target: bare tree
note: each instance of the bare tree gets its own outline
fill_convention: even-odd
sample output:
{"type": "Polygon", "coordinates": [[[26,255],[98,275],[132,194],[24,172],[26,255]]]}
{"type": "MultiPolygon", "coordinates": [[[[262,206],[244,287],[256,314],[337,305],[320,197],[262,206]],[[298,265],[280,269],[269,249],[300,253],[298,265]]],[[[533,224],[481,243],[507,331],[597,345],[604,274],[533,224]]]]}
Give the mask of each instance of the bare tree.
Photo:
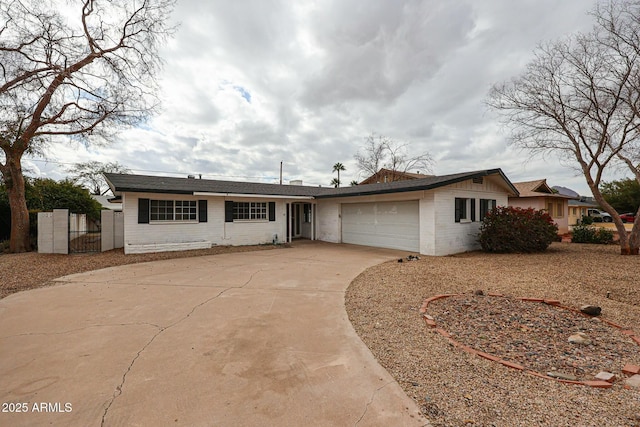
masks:
{"type": "Polygon", "coordinates": [[[71,181],[75,184],[85,185],[93,195],[103,195],[109,191],[109,188],[104,177],[103,173],[130,173],[130,170],[123,165],[116,162],[103,163],[96,161],[75,163],[72,168],[66,169],[71,175],[71,181]]]}
{"type": "MultiPolygon", "coordinates": [[[[376,174],[380,169],[385,168],[395,172],[400,172],[405,173],[410,170],[431,171],[433,160],[432,156],[427,152],[418,154],[409,153],[409,143],[399,143],[388,137],[381,135],[371,134],[365,139],[365,143],[361,150],[353,156],[357,163],[360,175],[365,175],[370,176],[376,174]]],[[[390,178],[393,182],[394,177],[390,178]]]]}
{"type": "Polygon", "coordinates": [[[511,129],[511,140],[514,145],[543,155],[554,153],[577,167],[582,173],[598,204],[612,216],[619,234],[622,254],[637,254],[640,242],[640,220],[637,215],[630,237],[626,232],[619,215],[603,196],[600,189],[604,173],[616,167],[628,167],[640,183],[640,173],[635,166],[640,152],[640,2],[613,1],[597,7],[592,12],[596,22],[592,31],[587,34],[577,34],[567,39],[539,46],[523,74],[508,82],[495,85],[490,92],[487,103],[501,114],[507,127],[511,129]]]}
{"type": "Polygon", "coordinates": [[[161,63],[158,53],[158,44],[174,31],[166,23],[176,0],[78,0],[75,15],[63,15],[55,3],[30,0],[10,0],[0,3],[0,146],[5,158],[0,157],[0,172],[5,181],[9,195],[12,222],[10,248],[13,253],[29,250],[29,221],[24,192],[24,179],[21,163],[23,154],[37,151],[46,143],[56,137],[66,136],[69,141],[104,143],[119,129],[141,123],[153,113],[158,103],[155,77],[161,63]]]}

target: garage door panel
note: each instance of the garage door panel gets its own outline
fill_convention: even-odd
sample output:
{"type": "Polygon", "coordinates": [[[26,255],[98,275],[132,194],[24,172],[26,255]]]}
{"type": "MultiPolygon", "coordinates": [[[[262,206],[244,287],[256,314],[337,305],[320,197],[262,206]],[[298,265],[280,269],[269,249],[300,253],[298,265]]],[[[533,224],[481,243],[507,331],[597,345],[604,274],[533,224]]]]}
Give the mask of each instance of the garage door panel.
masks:
{"type": "Polygon", "coordinates": [[[342,238],[344,243],[348,243],[413,251],[419,252],[419,201],[404,201],[402,202],[389,202],[346,204],[342,204],[342,238]]]}

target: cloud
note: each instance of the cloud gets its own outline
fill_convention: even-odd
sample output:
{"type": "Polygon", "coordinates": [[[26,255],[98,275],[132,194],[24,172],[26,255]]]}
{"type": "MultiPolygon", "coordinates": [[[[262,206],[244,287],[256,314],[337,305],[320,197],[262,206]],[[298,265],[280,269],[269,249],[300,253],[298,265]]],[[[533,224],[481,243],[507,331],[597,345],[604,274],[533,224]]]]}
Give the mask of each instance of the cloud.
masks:
{"type": "MultiPolygon", "coordinates": [[[[431,153],[436,158],[435,173],[444,174],[476,169],[501,167],[513,181],[546,177],[551,185],[573,186],[580,192],[586,192],[586,185],[556,159],[534,160],[510,147],[494,116],[485,109],[484,100],[491,85],[517,75],[528,62],[537,43],[588,29],[592,20],[586,13],[593,5],[583,0],[516,2],[509,0],[460,1],[430,0],[367,1],[345,0],[320,0],[305,2],[249,0],[240,2],[181,0],[172,19],[181,23],[177,35],[161,49],[166,63],[161,78],[163,111],[143,129],[124,130],[110,147],[59,147],[49,151],[60,162],[95,160],[120,162],[137,171],[161,171],[181,174],[202,173],[204,177],[255,180],[277,183],[281,160],[286,181],[299,178],[312,185],[330,185],[332,165],[339,161],[348,169],[340,175],[345,183],[355,179],[357,172],[353,156],[372,131],[409,144],[412,150],[431,153]]],[[[43,174],[55,173],[45,168],[43,174]]]]}

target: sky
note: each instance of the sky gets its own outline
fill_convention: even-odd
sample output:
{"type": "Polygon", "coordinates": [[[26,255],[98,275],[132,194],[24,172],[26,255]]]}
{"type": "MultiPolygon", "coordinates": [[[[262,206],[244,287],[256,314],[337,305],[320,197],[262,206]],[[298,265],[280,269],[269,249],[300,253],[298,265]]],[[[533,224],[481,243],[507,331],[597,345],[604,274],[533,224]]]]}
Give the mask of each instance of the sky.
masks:
{"type": "Polygon", "coordinates": [[[107,147],[84,146],[66,142],[49,146],[47,160],[25,161],[32,175],[62,179],[72,163],[92,160],[121,163],[135,173],[177,176],[202,174],[202,178],[277,183],[283,162],[283,181],[302,180],[305,185],[328,186],[335,176],[331,166],[340,161],[347,169],[340,174],[343,185],[366,178],[358,173],[354,156],[373,132],[408,146],[410,153],[429,153],[435,159],[431,174],[442,175],[482,169],[501,168],[512,182],[546,178],[549,185],[565,186],[585,195],[591,195],[583,177],[573,168],[552,156],[542,159],[511,147],[497,115],[484,105],[490,86],[519,75],[524,69],[538,43],[565,37],[573,32],[590,30],[593,20],[587,13],[595,4],[585,0],[319,0],[315,1],[237,0],[179,0],[171,19],[180,25],[176,34],[159,51],[166,64],[160,75],[162,111],[143,127],[125,130],[107,147]]]}

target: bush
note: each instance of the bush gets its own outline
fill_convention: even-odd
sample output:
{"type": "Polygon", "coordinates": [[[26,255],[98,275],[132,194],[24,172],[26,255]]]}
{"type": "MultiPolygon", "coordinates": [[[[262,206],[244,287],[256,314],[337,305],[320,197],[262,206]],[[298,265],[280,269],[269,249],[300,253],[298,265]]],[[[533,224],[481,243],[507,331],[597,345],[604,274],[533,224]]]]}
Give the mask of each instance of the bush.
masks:
{"type": "Polygon", "coordinates": [[[607,244],[611,244],[613,241],[614,232],[610,230],[586,225],[578,225],[573,228],[571,241],[574,243],[584,243],[607,244]]]}
{"type": "Polygon", "coordinates": [[[558,228],[549,214],[544,210],[528,209],[509,207],[497,207],[486,214],[480,229],[479,242],[483,250],[488,252],[509,253],[521,253],[540,252],[546,250],[551,243],[557,240],[558,234],[558,228]]]}
{"type": "Polygon", "coordinates": [[[581,220],[579,221],[579,225],[590,225],[594,223],[594,218],[589,216],[583,215],[581,220]]]}

